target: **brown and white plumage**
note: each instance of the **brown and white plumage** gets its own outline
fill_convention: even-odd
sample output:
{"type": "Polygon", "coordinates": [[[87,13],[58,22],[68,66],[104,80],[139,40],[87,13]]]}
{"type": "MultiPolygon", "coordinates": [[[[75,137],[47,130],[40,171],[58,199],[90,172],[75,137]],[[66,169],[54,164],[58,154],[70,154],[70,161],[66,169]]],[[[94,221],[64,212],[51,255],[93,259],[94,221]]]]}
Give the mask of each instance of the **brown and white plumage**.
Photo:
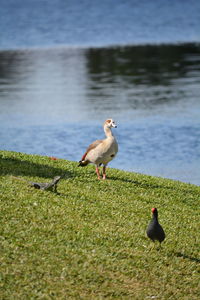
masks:
{"type": "Polygon", "coordinates": [[[105,139],[101,140],[97,140],[90,144],[82,158],[79,162],[79,166],[85,166],[91,163],[95,164],[96,166],[96,171],[98,178],[99,179],[100,179],[99,166],[103,165],[103,179],[106,179],[106,167],[109,162],[115,157],[118,151],[118,145],[116,140],[112,132],[111,128],[115,128],[117,127],[113,119],[109,119],[105,121],[103,126],[106,137],[105,139]]]}

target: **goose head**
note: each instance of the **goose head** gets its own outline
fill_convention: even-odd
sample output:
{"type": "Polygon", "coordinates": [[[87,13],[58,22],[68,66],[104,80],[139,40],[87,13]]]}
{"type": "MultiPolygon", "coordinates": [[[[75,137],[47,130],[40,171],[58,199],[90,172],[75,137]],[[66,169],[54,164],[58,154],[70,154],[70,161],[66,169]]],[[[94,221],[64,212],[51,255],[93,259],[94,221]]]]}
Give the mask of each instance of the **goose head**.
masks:
{"type": "Polygon", "coordinates": [[[104,123],[104,128],[117,128],[117,126],[114,120],[112,119],[107,119],[104,123]]]}

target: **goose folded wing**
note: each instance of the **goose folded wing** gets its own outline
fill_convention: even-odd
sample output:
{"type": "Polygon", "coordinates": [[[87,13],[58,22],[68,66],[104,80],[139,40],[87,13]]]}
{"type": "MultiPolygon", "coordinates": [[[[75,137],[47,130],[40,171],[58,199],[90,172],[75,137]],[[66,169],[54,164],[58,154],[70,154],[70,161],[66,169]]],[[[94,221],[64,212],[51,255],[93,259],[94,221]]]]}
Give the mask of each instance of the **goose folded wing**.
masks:
{"type": "Polygon", "coordinates": [[[90,151],[94,149],[104,141],[102,140],[97,140],[95,141],[91,144],[89,146],[86,151],[81,160],[84,161],[85,159],[85,158],[90,151]]]}

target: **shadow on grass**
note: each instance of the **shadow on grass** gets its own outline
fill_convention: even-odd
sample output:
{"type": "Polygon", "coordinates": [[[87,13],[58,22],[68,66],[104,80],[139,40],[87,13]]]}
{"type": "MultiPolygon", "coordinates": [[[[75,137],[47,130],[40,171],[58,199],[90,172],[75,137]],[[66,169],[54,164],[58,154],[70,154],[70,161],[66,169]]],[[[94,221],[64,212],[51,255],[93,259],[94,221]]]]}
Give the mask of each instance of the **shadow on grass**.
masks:
{"type": "Polygon", "coordinates": [[[181,257],[185,259],[188,259],[195,262],[200,263],[200,259],[198,258],[189,256],[180,252],[175,252],[175,254],[177,257],[181,257]]]}
{"type": "MultiPolygon", "coordinates": [[[[155,189],[165,189],[173,191],[173,190],[177,190],[177,186],[167,186],[163,183],[159,184],[155,184],[150,182],[148,183],[143,181],[143,182],[135,180],[129,179],[120,178],[113,176],[109,176],[109,179],[112,180],[118,180],[122,181],[126,183],[131,183],[135,185],[136,186],[141,187],[146,189],[150,188],[155,189]]],[[[190,189],[189,191],[188,187],[186,188],[184,192],[188,194],[191,194],[193,191],[190,189]]],[[[164,179],[166,178],[161,178],[164,179]]],[[[183,191],[183,188],[182,189],[183,191]]]]}
{"type": "Polygon", "coordinates": [[[163,188],[170,189],[174,189],[176,188],[161,185],[157,184],[148,183],[142,182],[138,182],[140,181],[128,179],[118,178],[114,176],[109,176],[109,179],[112,180],[116,180],[120,181],[119,180],[127,183],[131,183],[137,186],[145,188],[163,188]]]}
{"type": "Polygon", "coordinates": [[[52,178],[56,176],[61,176],[61,178],[69,178],[74,177],[74,174],[67,170],[64,170],[61,168],[56,167],[44,164],[41,164],[24,160],[19,160],[21,159],[7,157],[5,158],[0,155],[0,174],[1,176],[5,175],[22,176],[31,176],[33,177],[38,176],[36,177],[52,178]]]}

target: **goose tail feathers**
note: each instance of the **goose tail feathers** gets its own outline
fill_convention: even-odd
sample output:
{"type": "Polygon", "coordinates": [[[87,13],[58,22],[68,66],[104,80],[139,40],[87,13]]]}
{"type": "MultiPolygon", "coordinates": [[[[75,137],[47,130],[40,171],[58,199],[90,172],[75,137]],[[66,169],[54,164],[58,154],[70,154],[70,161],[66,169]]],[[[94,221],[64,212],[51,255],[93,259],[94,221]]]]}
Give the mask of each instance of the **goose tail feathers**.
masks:
{"type": "Polygon", "coordinates": [[[81,167],[79,166],[83,167],[87,166],[89,163],[89,161],[81,160],[80,159],[78,167],[81,167]]]}

